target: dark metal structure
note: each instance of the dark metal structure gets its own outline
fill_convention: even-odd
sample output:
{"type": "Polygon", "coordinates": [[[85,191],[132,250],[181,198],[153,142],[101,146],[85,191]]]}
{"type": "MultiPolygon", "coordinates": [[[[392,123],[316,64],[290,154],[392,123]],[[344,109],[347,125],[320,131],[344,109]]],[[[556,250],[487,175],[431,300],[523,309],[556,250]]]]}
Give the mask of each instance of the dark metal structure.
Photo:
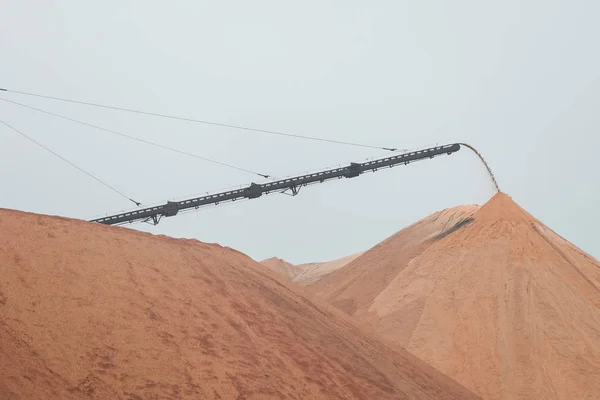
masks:
{"type": "Polygon", "coordinates": [[[297,195],[301,188],[310,184],[322,183],[328,180],[357,177],[363,173],[385,168],[389,168],[399,165],[407,165],[412,162],[430,158],[445,154],[449,155],[460,150],[461,144],[450,144],[411,152],[361,163],[352,163],[347,166],[260,184],[252,183],[247,188],[222,192],[175,202],[168,201],[166,204],[153,207],[139,209],[110,216],[95,219],[91,221],[109,225],[118,225],[136,222],[147,222],[157,225],[162,217],[169,217],[177,215],[180,211],[199,208],[203,206],[217,205],[223,202],[234,201],[242,199],[254,199],[273,192],[290,192],[293,196],[297,195]]]}

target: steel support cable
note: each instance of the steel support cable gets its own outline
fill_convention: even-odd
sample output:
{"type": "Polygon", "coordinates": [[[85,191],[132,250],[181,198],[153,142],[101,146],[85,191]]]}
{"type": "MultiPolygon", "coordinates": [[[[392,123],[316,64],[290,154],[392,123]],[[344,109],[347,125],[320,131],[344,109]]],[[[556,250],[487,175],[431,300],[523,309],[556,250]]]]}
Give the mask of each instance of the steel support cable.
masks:
{"type": "Polygon", "coordinates": [[[0,87],[0,91],[54,100],[114,110],[170,119],[228,128],[268,134],[300,139],[310,140],[357,147],[381,149],[388,151],[397,151],[397,148],[384,147],[352,142],[295,134],[278,131],[260,129],[243,126],[196,119],[151,112],[135,109],[106,105],[101,104],[63,98],[13,90],[0,87]]]}
{"type": "Polygon", "coordinates": [[[184,151],[173,148],[160,144],[112,130],[64,116],[41,109],[6,99],[0,97],[0,100],[16,105],[49,115],[76,123],[110,133],[133,140],[157,147],[202,160],[219,165],[240,171],[260,176],[267,179],[272,175],[264,174],[215,160],[184,151]]]}
{"type": "Polygon", "coordinates": [[[63,157],[49,148],[17,129],[0,119],[0,123],[1,123],[23,137],[45,150],[78,170],[116,193],[137,205],[138,207],[142,205],[141,203],[136,201],[122,192],[85,170],[74,163],[63,157]]]}

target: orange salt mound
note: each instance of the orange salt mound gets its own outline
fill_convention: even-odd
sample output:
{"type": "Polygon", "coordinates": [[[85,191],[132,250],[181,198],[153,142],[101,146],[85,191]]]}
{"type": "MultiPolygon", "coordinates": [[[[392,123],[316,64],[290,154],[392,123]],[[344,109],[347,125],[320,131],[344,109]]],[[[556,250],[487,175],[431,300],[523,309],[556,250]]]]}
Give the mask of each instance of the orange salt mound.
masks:
{"type": "Polygon", "coordinates": [[[431,238],[420,225],[435,224],[440,214],[435,214],[397,234],[405,237],[408,243],[389,239],[367,252],[345,268],[329,276],[329,286],[316,288],[320,294],[364,324],[370,325],[398,348],[403,347],[486,399],[594,399],[600,397],[600,263],[556,234],[502,193],[498,193],[487,203],[447,233],[431,238]],[[362,293],[356,279],[358,270],[367,277],[370,269],[380,278],[366,285],[362,293]],[[341,284],[335,283],[336,274],[341,284]]]}
{"type": "Polygon", "coordinates": [[[358,328],[336,309],[308,300],[303,293],[246,256],[233,250],[189,240],[179,240],[81,221],[0,210],[0,398],[13,400],[50,399],[290,399],[475,399],[471,392],[403,350],[394,351],[370,334],[358,328]]]}

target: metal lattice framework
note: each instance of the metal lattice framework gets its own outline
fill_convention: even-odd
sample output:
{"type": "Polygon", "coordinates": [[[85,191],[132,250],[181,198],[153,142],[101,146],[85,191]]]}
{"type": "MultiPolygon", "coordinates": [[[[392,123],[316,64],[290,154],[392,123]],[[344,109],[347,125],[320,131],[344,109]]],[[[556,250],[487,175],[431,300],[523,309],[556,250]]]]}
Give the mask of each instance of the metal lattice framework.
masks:
{"type": "Polygon", "coordinates": [[[169,217],[177,215],[181,211],[188,210],[243,199],[254,199],[273,192],[290,192],[293,196],[297,195],[302,187],[312,184],[321,183],[329,180],[345,178],[354,178],[366,172],[374,172],[383,168],[389,168],[399,165],[406,165],[415,161],[432,158],[445,154],[449,155],[460,150],[461,144],[451,144],[449,145],[439,146],[360,163],[352,163],[348,166],[321,171],[313,173],[260,184],[252,183],[247,187],[240,189],[221,192],[175,202],[169,201],[165,204],[147,208],[143,208],[92,220],[90,221],[108,225],[118,225],[136,222],[147,222],[157,225],[162,217],[169,217]]]}

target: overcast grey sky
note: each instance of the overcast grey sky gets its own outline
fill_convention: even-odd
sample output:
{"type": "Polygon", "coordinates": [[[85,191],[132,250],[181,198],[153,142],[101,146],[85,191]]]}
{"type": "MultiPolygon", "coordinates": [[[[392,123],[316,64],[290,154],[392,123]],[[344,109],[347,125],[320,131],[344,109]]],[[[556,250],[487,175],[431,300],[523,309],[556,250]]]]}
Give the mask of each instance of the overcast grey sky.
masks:
{"type": "MultiPolygon", "coordinates": [[[[594,256],[600,258],[600,171],[596,151],[600,146],[600,54],[598,50],[600,2],[575,0],[431,1],[123,1],[103,2],[0,0],[0,87],[254,127],[380,145],[410,148],[465,141],[479,148],[489,162],[503,190],[550,227],[594,256]]],[[[442,208],[487,201],[494,189],[475,156],[465,149],[454,155],[308,188],[294,198],[282,194],[165,219],[159,226],[135,225],[131,227],[178,237],[191,237],[236,248],[259,260],[276,254],[293,262],[326,260],[364,250],[416,220],[442,208]]],[[[260,178],[116,137],[0,101],[0,118],[146,205],[255,181],[260,178]]],[[[381,151],[297,140],[103,110],[0,92],[0,96],[108,128],[258,171],[283,176],[382,155],[381,151]]],[[[0,125],[0,207],[86,219],[130,208],[132,204],[0,125]]]]}

